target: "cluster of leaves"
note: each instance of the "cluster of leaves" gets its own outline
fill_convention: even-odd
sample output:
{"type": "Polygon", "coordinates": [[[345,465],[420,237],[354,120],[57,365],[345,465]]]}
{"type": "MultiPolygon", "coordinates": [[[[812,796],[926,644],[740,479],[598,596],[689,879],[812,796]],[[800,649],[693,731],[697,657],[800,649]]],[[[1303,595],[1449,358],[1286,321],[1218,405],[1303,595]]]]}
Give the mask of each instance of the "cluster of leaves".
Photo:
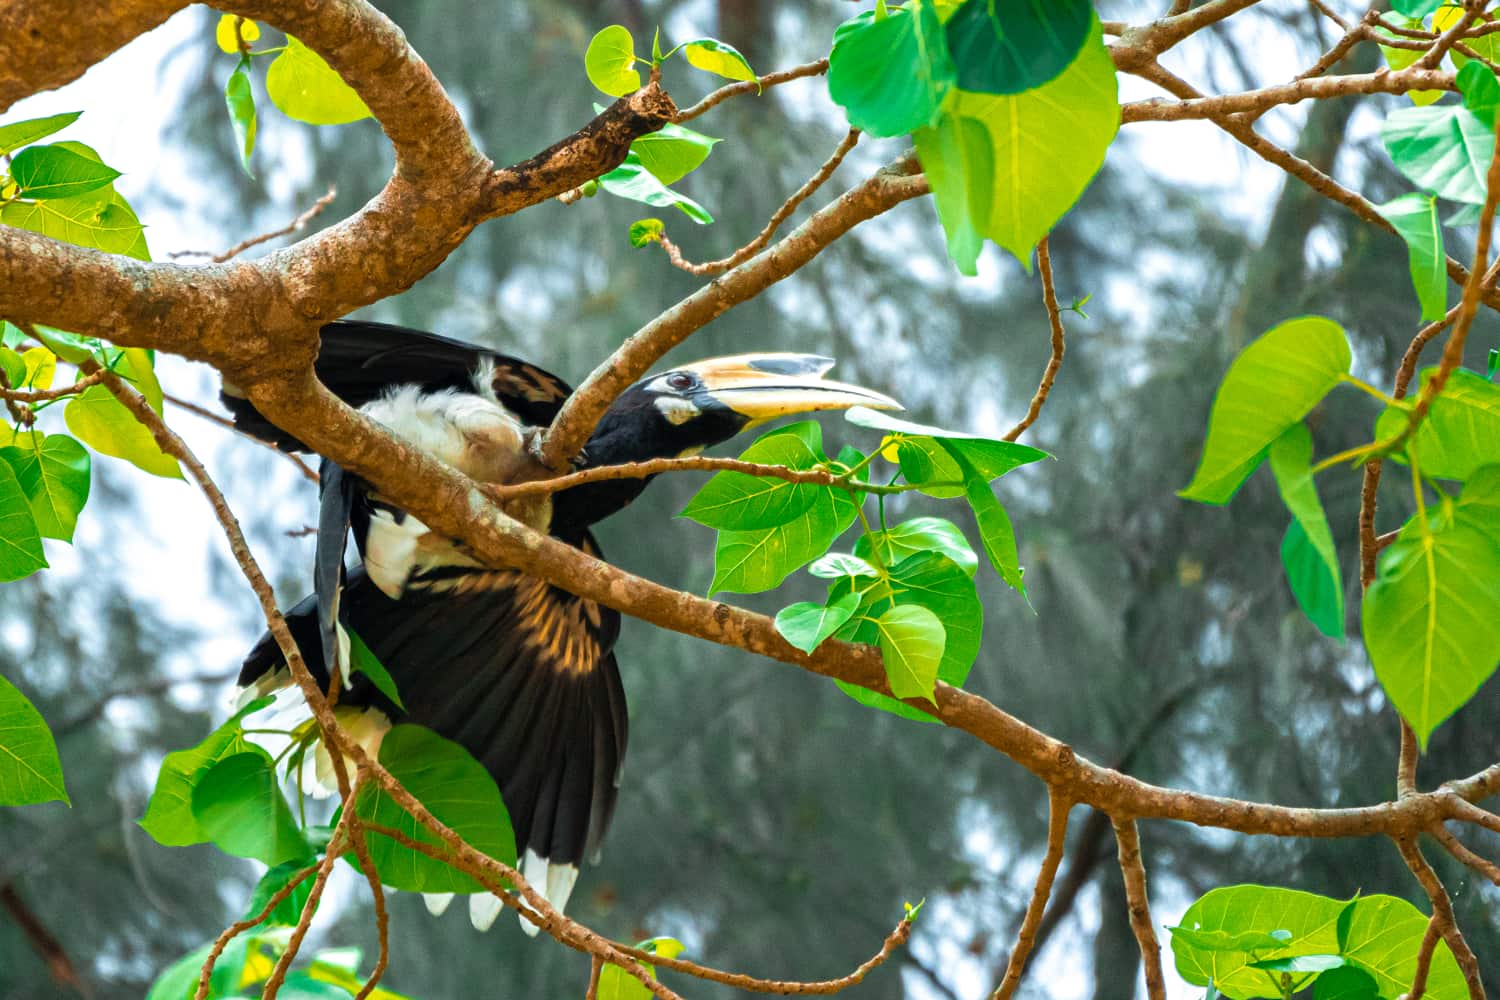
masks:
{"type": "MultiPolygon", "coordinates": [[[[1467,369],[1456,369],[1415,432],[1405,439],[1414,404],[1391,399],[1350,375],[1351,353],[1345,332],[1330,319],[1308,316],[1282,323],[1257,339],[1234,361],[1217,392],[1201,463],[1182,497],[1210,504],[1226,504],[1252,472],[1267,458],[1292,518],[1280,551],[1291,589],[1303,611],[1327,635],[1344,638],[1343,584],[1339,561],[1313,478],[1322,469],[1388,456],[1409,466],[1417,510],[1379,557],[1377,578],[1365,593],[1361,615],[1364,641],[1376,675],[1391,700],[1425,743],[1432,730],[1470,699],[1500,662],[1500,635],[1492,626],[1500,613],[1500,386],[1467,369]],[[1302,419],[1339,383],[1353,384],[1388,403],[1375,422],[1373,442],[1313,465],[1311,435],[1302,419]],[[1461,493],[1453,497],[1439,481],[1461,484],[1461,493]]],[[[1435,370],[1422,372],[1424,390],[1435,370]]]]}
{"type": "Polygon", "coordinates": [[[251,45],[262,36],[258,23],[235,15],[223,15],[216,26],[216,41],[221,50],[239,59],[225,86],[226,105],[243,169],[248,175],[258,127],[256,105],[250,79],[254,59],[272,57],[264,75],[264,89],[271,102],[289,118],[315,125],[340,125],[370,117],[370,111],[355,91],[316,53],[292,35],[286,35],[284,45],[255,52],[251,45]]]}
{"type": "MultiPolygon", "coordinates": [[[[276,908],[266,923],[231,940],[217,958],[204,1000],[245,1000],[260,993],[261,984],[269,979],[294,930],[297,914],[311,889],[307,878],[276,908]]],[[[359,995],[365,979],[359,972],[362,962],[362,950],[354,947],[339,947],[317,950],[305,964],[288,972],[279,995],[300,1000],[344,1000],[359,995]]],[[[153,983],[145,1000],[191,1000],[197,995],[201,969],[213,946],[207,943],[169,966],[153,983]]],[[[274,870],[256,887],[244,919],[256,917],[288,880],[307,869],[295,869],[283,879],[280,870],[274,870]],[[282,879],[279,884],[271,879],[272,874],[282,879]]],[[[409,1000],[404,994],[378,987],[368,994],[370,1000],[409,1000]]]]}
{"type": "Polygon", "coordinates": [[[973,276],[984,241],[990,238],[1028,266],[1034,246],[1076,202],[1099,169],[1120,124],[1116,74],[1090,0],[1054,0],[1048,3],[1002,3],[991,0],[913,0],[898,8],[881,1],[873,11],[864,12],[839,27],[834,36],[828,79],[831,98],[845,109],[850,124],[876,137],[912,136],[930,185],[952,258],[962,273],[973,276]]]}
{"type": "MultiPolygon", "coordinates": [[[[1425,321],[1441,318],[1447,309],[1448,287],[1442,227],[1476,224],[1487,194],[1486,176],[1493,151],[1496,113],[1500,105],[1500,81],[1489,67],[1454,52],[1453,58],[1464,61],[1456,76],[1461,95],[1460,102],[1395,109],[1387,116],[1382,128],[1383,142],[1396,167],[1422,191],[1405,194],[1377,207],[1408,245],[1412,279],[1425,321]],[[1458,203],[1458,209],[1440,222],[1438,203],[1439,198],[1458,203]]],[[[1446,8],[1434,15],[1440,29],[1446,8]]],[[[1406,54],[1407,50],[1387,50],[1406,54]]]]}
{"type": "MultiPolygon", "coordinates": [[[[697,224],[713,223],[713,216],[699,203],[669,187],[702,165],[719,139],[669,123],[660,130],[634,140],[623,164],[584,186],[585,197],[600,191],[655,207],[675,207],[697,224]]],[[[640,89],[642,82],[636,64],[645,63],[654,71],[678,52],[694,68],[736,81],[753,81],[757,79],[747,60],[736,49],[714,38],[699,38],[682,43],[663,54],[659,31],[653,39],[651,59],[636,56],[634,39],[627,27],[612,25],[599,31],[591,40],[583,57],[589,82],[606,94],[617,98],[640,89]]],[[[638,248],[661,237],[665,224],[655,218],[640,220],[630,228],[630,241],[638,248]]],[[[596,115],[604,108],[594,105],[596,115]]]]}
{"type": "MultiPolygon", "coordinates": [[[[830,636],[880,647],[891,689],[897,698],[934,700],[936,681],[962,686],[981,644],[983,613],[974,582],[979,560],[962,531],[949,520],[923,516],[888,526],[883,499],[890,493],[919,492],[937,498],[965,497],[975,516],[983,549],[1000,578],[1025,595],[1013,526],[989,484],[1013,469],[1049,456],[1036,448],[911,423],[860,407],[847,412],[849,422],[886,433],[877,450],[868,456],[848,445],[832,460],[825,454],[820,425],[807,420],[764,434],[740,456],[743,461],[830,473],[838,485],[802,483],[732,471],[717,473],[695,496],[681,514],[717,531],[712,591],[751,593],[772,589],[805,565],[813,577],[828,581],[827,600],[793,604],[776,615],[776,627],[789,643],[809,654],[830,636]],[[876,486],[867,479],[877,457],[896,467],[888,482],[876,486]],[[851,552],[833,552],[834,543],[858,520],[862,530],[851,552]],[[878,507],[874,524],[864,509],[874,493],[878,507]]],[[[932,722],[930,715],[901,701],[841,682],[840,687],[859,702],[914,719],[932,722]]]]}
{"type": "MultiPolygon", "coordinates": [[[[1211,890],[1186,911],[1179,926],[1170,928],[1177,971],[1188,982],[1233,999],[1286,998],[1311,987],[1316,1000],[1394,1000],[1410,991],[1428,919],[1410,903],[1397,897],[1377,895],[1341,901],[1301,891],[1255,885],[1242,885],[1211,890]]],[[[1461,971],[1446,944],[1439,941],[1431,963],[1426,995],[1436,1000],[1458,1000],[1469,995],[1461,971]]]]}

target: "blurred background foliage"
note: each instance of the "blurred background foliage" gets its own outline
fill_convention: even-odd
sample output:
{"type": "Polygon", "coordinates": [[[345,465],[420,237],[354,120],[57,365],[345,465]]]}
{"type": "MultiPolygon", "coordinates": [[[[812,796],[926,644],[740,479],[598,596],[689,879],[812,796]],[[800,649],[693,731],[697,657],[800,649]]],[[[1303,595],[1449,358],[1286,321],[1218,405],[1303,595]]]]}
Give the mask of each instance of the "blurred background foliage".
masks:
{"type": "MultiPolygon", "coordinates": [[[[1096,184],[1051,240],[1063,302],[1091,293],[1087,319],[1068,314],[1068,360],[1030,441],[1058,456],[1004,480],[1035,611],[983,573],[987,638],[969,687],[1090,756],[1155,782],[1296,805],[1364,804],[1392,794],[1397,728],[1357,641],[1331,643],[1296,612],[1276,556],[1286,516],[1264,471],[1222,511],[1177,501],[1197,457],[1213,389],[1233,353],[1271,323],[1312,310],[1338,319],[1356,339],[1358,372],[1384,386],[1418,322],[1402,244],[1273,172],[1204,124],[1127,127],[1096,184]]],[[[571,912],[618,939],[675,934],[698,960],[787,979],[841,976],[876,949],[908,900],[929,900],[911,944],[857,990],[860,997],[977,998],[994,985],[1029,893],[1046,825],[1043,786],[969,737],[859,708],[823,679],[629,621],[620,647],[633,733],[619,810],[599,866],[584,872],[571,912]]],[[[56,730],[74,804],[0,811],[0,998],[140,996],[153,974],[237,917],[257,872],[208,848],[162,849],[135,827],[162,754],[196,741],[224,714],[228,679],[258,629],[256,608],[196,495],[101,462],[77,557],[0,592],[0,671],[27,690],[56,730]],[[68,958],[81,986],[59,982],[30,918],[68,958]]],[[[930,199],[863,226],[789,281],[715,322],[672,357],[682,360],[753,349],[810,350],[839,357],[838,375],[891,392],[919,418],[988,434],[1022,414],[1048,354],[1039,285],[991,247],[970,281],[948,265],[930,199]]],[[[782,0],[479,0],[469,3],[381,2],[448,87],[481,147],[498,162],[518,161],[583,124],[597,98],[582,74],[581,50],[598,26],[623,22],[639,37],[713,34],[738,46],[761,72],[820,57],[849,4],[782,0]]],[[[566,207],[556,202],[482,227],[434,275],[365,314],[495,345],[576,380],[633,329],[699,285],[652,249],[630,250],[625,231],[643,207],[601,196],[566,207]]],[[[335,183],[340,195],[319,226],[353,210],[388,178],[392,157],[374,124],[310,130],[263,108],[255,180],[238,170],[221,91],[233,62],[212,45],[213,11],[197,8],[135,45],[157,69],[140,80],[141,114],[163,123],[159,156],[184,182],[144,183],[131,200],[156,231],[153,252],[217,248],[285,222],[335,183]]],[[[725,105],[694,125],[726,140],[682,187],[720,219],[702,229],[667,209],[668,233],[698,260],[729,254],[818,166],[843,132],[817,79],[725,105]]],[[[1158,922],[1167,923],[1212,886],[1255,880],[1327,893],[1399,892],[1427,907],[1391,844],[1375,841],[1285,842],[1147,822],[1142,832],[1158,922]]],[[[405,895],[394,900],[391,985],[418,998],[581,996],[588,964],[572,952],[523,938],[512,919],[478,937],[457,909],[438,921],[405,895]]],[[[1081,809],[1025,996],[1129,998],[1140,978],[1107,823],[1081,809]]],[[[289,602],[304,593],[312,541],[287,535],[310,521],[313,491],[286,462],[187,413],[167,414],[208,460],[289,602]]],[[[1328,43],[1307,4],[1268,1],[1170,57],[1173,68],[1214,87],[1244,88],[1310,62],[1328,43]]],[[[712,575],[710,533],[674,517],[698,479],[666,478],[599,533],[606,552],[625,569],[701,593],[712,575]]],[[[1372,105],[1350,100],[1268,116],[1266,133],[1382,201],[1400,188],[1374,137],[1372,105]]],[[[1495,698],[1485,692],[1435,736],[1421,773],[1433,782],[1500,760],[1495,698]]],[[[1500,928],[1492,888],[1449,866],[1442,871],[1490,982],[1500,981],[1500,928]]],[[[1320,454],[1367,440],[1375,404],[1347,390],[1312,415],[1320,454]]],[[[374,949],[369,900],[345,871],[316,934],[374,949]]],[[[1322,486],[1350,586],[1355,581],[1358,474],[1331,472],[1322,486]]],[[[167,362],[167,391],[209,402],[214,384],[205,369],[167,362]]],[[[863,144],[834,178],[846,185],[900,151],[889,142],[863,144]]],[[[746,605],[768,611],[815,594],[806,576],[746,605]]],[[[665,81],[682,104],[713,84],[683,67],[665,81]]],[[[1102,17],[1140,20],[1160,5],[1101,1],[1102,17]]],[[[969,515],[907,496],[898,515],[969,515]]],[[[1385,529],[1405,515],[1398,482],[1382,497],[1385,529]]],[[[870,433],[832,420],[827,438],[871,446],[870,433]]],[[[1475,331],[1479,350],[1497,343],[1488,316],[1475,331]]],[[[695,998],[725,992],[692,982],[695,998]]]]}

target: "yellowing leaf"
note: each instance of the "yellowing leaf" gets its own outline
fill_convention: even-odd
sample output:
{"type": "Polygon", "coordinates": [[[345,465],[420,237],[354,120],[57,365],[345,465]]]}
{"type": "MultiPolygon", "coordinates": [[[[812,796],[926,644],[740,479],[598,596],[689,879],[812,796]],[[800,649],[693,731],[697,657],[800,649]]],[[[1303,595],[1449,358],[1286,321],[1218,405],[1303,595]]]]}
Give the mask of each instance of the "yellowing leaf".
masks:
{"type": "Polygon", "coordinates": [[[48,389],[52,384],[56,368],[56,355],[42,346],[25,351],[21,356],[25,366],[25,374],[24,387],[35,390],[48,389]]]}
{"type": "Polygon", "coordinates": [[[65,423],[75,435],[100,453],[128,461],[145,471],[166,478],[182,478],[177,461],[160,450],[150,432],[102,385],[94,385],[70,401],[64,411],[65,423]]]}
{"type": "Polygon", "coordinates": [[[261,31],[256,21],[230,14],[224,14],[219,20],[216,27],[216,42],[221,50],[229,54],[236,54],[240,53],[239,36],[248,44],[260,39],[261,31]],[[237,38],[236,21],[244,21],[237,38]]]}
{"type": "Polygon", "coordinates": [[[758,78],[743,55],[730,45],[711,38],[702,38],[683,43],[680,47],[689,64],[697,68],[729,79],[743,81],[754,81],[758,78]]]}
{"type": "Polygon", "coordinates": [[[370,117],[370,111],[358,94],[315,52],[289,34],[286,48],[278,55],[267,70],[265,84],[270,99],[288,117],[314,125],[334,125],[347,123],[370,117]]]}

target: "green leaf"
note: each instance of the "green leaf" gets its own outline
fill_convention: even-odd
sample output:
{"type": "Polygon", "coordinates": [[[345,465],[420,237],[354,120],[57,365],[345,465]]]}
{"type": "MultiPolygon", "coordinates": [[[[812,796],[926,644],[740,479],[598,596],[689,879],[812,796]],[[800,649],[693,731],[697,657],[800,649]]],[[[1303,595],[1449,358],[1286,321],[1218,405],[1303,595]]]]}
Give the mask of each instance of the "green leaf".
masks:
{"type": "Polygon", "coordinates": [[[128,461],[144,471],[165,478],[183,478],[177,461],[161,451],[151,433],[103,385],[94,385],[69,401],[64,410],[65,423],[76,436],[100,453],[128,461]]]}
{"type": "Polygon", "coordinates": [[[25,343],[28,336],[12,323],[0,319],[0,345],[13,350],[25,343]]]}
{"type": "MultiPolygon", "coordinates": [[[[269,868],[257,884],[245,908],[242,919],[254,919],[264,910],[272,898],[308,867],[305,863],[291,861],[269,868]]],[[[302,909],[310,895],[313,877],[303,879],[272,911],[266,921],[266,926],[296,926],[302,909]]]]}
{"type": "Polygon", "coordinates": [[[733,80],[752,82],[758,78],[743,55],[736,49],[728,44],[712,38],[699,38],[682,43],[678,47],[690,65],[700,70],[733,80]]]}
{"type": "Polygon", "coordinates": [[[379,691],[398,708],[405,712],[405,707],[400,698],[395,682],[383,664],[362,639],[353,629],[346,629],[350,642],[350,668],[352,673],[361,673],[367,676],[379,691]]]}
{"type": "Polygon", "coordinates": [[[18,149],[63,129],[77,120],[83,112],[78,111],[16,122],[0,127],[0,155],[7,155],[18,149]]]}
{"type": "Polygon", "coordinates": [[[611,25],[597,32],[589,43],[584,56],[586,75],[596,88],[613,97],[620,97],[638,90],[641,86],[640,74],[633,67],[636,60],[633,39],[628,29],[620,25],[611,25]]]}
{"type": "Polygon", "coordinates": [[[1445,0],[1392,0],[1391,8],[1409,18],[1419,19],[1433,13],[1445,0]]]}
{"type": "Polygon", "coordinates": [[[599,185],[611,194],[657,207],[675,206],[691,219],[700,224],[713,223],[713,216],[697,202],[667,187],[643,165],[639,156],[632,150],[620,166],[598,178],[599,185]]]}
{"type": "Polygon", "coordinates": [[[213,764],[199,777],[192,790],[189,808],[200,830],[221,850],[230,855],[255,859],[272,866],[291,861],[309,862],[314,853],[302,834],[280,789],[273,762],[268,754],[257,748],[224,757],[213,764]]]}
{"type": "MultiPolygon", "coordinates": [[[[863,577],[879,577],[879,571],[867,561],[851,554],[843,553],[829,553],[812,562],[807,571],[814,577],[825,579],[838,579],[846,576],[863,577]]],[[[973,559],[971,549],[968,556],[973,559]]]]}
{"type": "Polygon", "coordinates": [[[27,498],[40,536],[71,542],[78,515],[86,503],[90,488],[90,459],[86,450],[73,438],[60,434],[48,435],[38,449],[0,448],[0,458],[10,464],[27,498]]]}
{"type": "Polygon", "coordinates": [[[76,334],[35,323],[32,327],[40,341],[58,357],[71,364],[78,365],[90,359],[101,361],[105,359],[106,344],[97,338],[76,334]]]}
{"type": "Polygon", "coordinates": [[[1210,504],[1226,504],[1261,460],[1267,448],[1287,429],[1302,419],[1350,369],[1351,357],[1348,340],[1341,327],[1326,318],[1311,316],[1284,321],[1252,342],[1232,363],[1217,392],[1210,417],[1207,440],[1194,479],[1178,496],[1210,504]]]}
{"type": "Polygon", "coordinates": [[[939,517],[925,516],[907,520],[887,529],[862,536],[856,544],[855,554],[861,561],[877,559],[882,565],[892,566],[915,554],[928,551],[940,553],[962,569],[971,579],[977,571],[978,558],[960,529],[950,521],[939,517]]]}
{"type": "MultiPolygon", "coordinates": [[[[1490,128],[1494,128],[1497,108],[1500,108],[1500,82],[1493,70],[1481,63],[1470,61],[1458,71],[1456,82],[1462,95],[1462,105],[1474,114],[1490,128]]],[[[1417,57],[1421,53],[1412,53],[1417,57]]]]}
{"type": "Polygon", "coordinates": [[[239,65],[226,82],[225,95],[226,106],[236,141],[236,148],[240,155],[241,165],[247,176],[254,176],[249,167],[257,133],[257,119],[253,93],[247,73],[250,58],[243,56],[239,65]]]}
{"type": "Polygon", "coordinates": [[[1492,464],[1476,469],[1454,507],[1454,520],[1487,534],[1496,544],[1500,546],[1500,464],[1492,464]]]}
{"type": "Polygon", "coordinates": [[[59,801],[71,804],[66,791],[61,765],[53,736],[42,717],[27,698],[7,679],[0,675],[0,806],[14,806],[59,801]]]}
{"type": "Polygon", "coordinates": [[[853,614],[859,603],[859,596],[851,592],[828,606],[810,602],[801,602],[783,609],[776,615],[774,623],[777,630],[790,644],[804,652],[810,654],[826,639],[841,627],[853,614]]]}
{"type": "Polygon", "coordinates": [[[1280,930],[1265,932],[1256,930],[1233,932],[1224,929],[1202,930],[1177,926],[1168,928],[1174,939],[1181,938],[1197,950],[1213,952],[1245,952],[1283,949],[1291,944],[1293,937],[1290,931],[1280,930]]]}
{"type": "Polygon", "coordinates": [[[0,582],[20,579],[48,566],[43,550],[39,530],[26,493],[9,462],[0,461],[0,582]]]}
{"type": "MultiPolygon", "coordinates": [[[[1416,969],[1418,952],[1429,918],[1405,899],[1386,895],[1360,897],[1352,907],[1346,945],[1340,952],[1348,961],[1375,979],[1379,996],[1395,998],[1409,991],[1416,969]]],[[[1461,971],[1446,943],[1439,941],[1431,963],[1426,995],[1431,1000],[1467,1000],[1469,994],[1461,971]]]]}
{"type": "Polygon", "coordinates": [[[1487,357],[1487,377],[1492,381],[1500,370],[1500,349],[1492,349],[1489,350],[1487,357]]]}
{"type": "Polygon", "coordinates": [[[1105,154],[1118,130],[1120,117],[1115,67],[1096,21],[1077,58],[1060,76],[1039,88],[1014,95],[978,94],[960,90],[949,110],[956,115],[982,121],[992,139],[992,171],[989,216],[980,232],[1014,255],[1029,271],[1032,249],[1081,196],[1104,162],[1105,154]]]}
{"type": "Polygon", "coordinates": [[[116,193],[110,192],[101,199],[99,191],[85,195],[31,202],[13,201],[0,206],[0,223],[35,232],[61,241],[145,260],[150,259],[145,247],[142,225],[129,205],[116,193]]]}
{"type": "MultiPolygon", "coordinates": [[[[205,944],[168,967],[152,984],[146,996],[146,1000],[192,1000],[196,992],[201,968],[212,948],[213,944],[205,944]]],[[[240,935],[230,940],[216,962],[210,980],[208,996],[212,998],[237,996],[254,935],[240,935]]]]}
{"type": "Polygon", "coordinates": [[[957,85],[967,91],[1008,94],[1034,89],[1054,79],[1075,60],[1091,29],[1095,15],[1090,0],[1034,0],[1027,2],[996,2],[992,0],[967,0],[946,23],[946,37],[957,68],[957,85]]]}
{"type": "Polygon", "coordinates": [[[1311,465],[1313,442],[1306,425],[1300,422],[1287,429],[1269,448],[1269,461],[1283,500],[1294,519],[1283,540],[1281,557],[1292,592],[1302,610],[1321,632],[1342,642],[1344,633],[1343,585],[1334,541],[1316,488],[1311,465]]]}
{"type": "Polygon", "coordinates": [[[631,246],[638,249],[644,247],[653,242],[658,241],[664,232],[664,223],[659,218],[645,218],[632,223],[629,229],[628,236],[631,246]]]}
{"type": "Polygon", "coordinates": [[[789,575],[812,560],[826,553],[835,539],[846,531],[858,516],[857,503],[843,490],[821,490],[812,506],[784,525],[751,531],[720,531],[715,548],[715,570],[709,594],[720,592],[755,593],[775,588],[789,575]]]}
{"type": "Polygon", "coordinates": [[[1398,169],[1418,187],[1443,198],[1482,205],[1486,195],[1486,175],[1494,147],[1494,133],[1476,114],[1461,106],[1439,106],[1395,109],[1388,114],[1382,127],[1382,138],[1388,152],[1398,169]]]}
{"type": "Polygon", "coordinates": [[[876,137],[897,137],[932,124],[953,84],[955,70],[934,5],[928,0],[916,0],[882,18],[867,11],[841,25],[835,32],[828,73],[829,96],[844,109],[850,124],[876,137]]]}
{"type": "MultiPolygon", "coordinates": [[[[872,582],[848,577],[834,582],[829,595],[834,600],[850,592],[859,592],[862,601],[855,615],[835,635],[847,641],[879,645],[880,633],[875,621],[892,605],[918,605],[932,612],[945,627],[945,640],[937,678],[954,687],[962,687],[978,653],[982,637],[983,609],[970,573],[940,552],[923,550],[889,567],[887,580],[872,582]]],[[[843,682],[837,682],[841,690],[862,704],[918,721],[935,722],[930,714],[886,696],[843,682]]]]}
{"type": "Polygon", "coordinates": [[[917,128],[913,133],[917,154],[932,191],[936,210],[945,234],[949,256],[962,275],[977,276],[977,261],[988,231],[994,193],[992,179],[995,175],[994,150],[996,145],[985,123],[980,119],[944,113],[939,115],[934,125],[917,128]]]}
{"type": "Polygon", "coordinates": [[[357,93],[315,52],[292,36],[287,35],[285,48],[272,62],[266,72],[265,83],[267,93],[274,105],[289,117],[312,125],[339,125],[370,117],[370,111],[357,93]]]}
{"type": "MultiPolygon", "coordinates": [[[[1430,732],[1471,698],[1500,662],[1500,630],[1493,626],[1500,617],[1500,543],[1477,527],[1453,517],[1425,520],[1414,517],[1380,556],[1376,580],[1365,592],[1362,615],[1365,643],[1376,674],[1391,701],[1412,726],[1424,748],[1430,732]]],[[[1475,483],[1464,490],[1471,503],[1500,503],[1500,490],[1484,497],[1471,495],[1475,483]]],[[[1500,483],[1491,478],[1478,482],[1479,489],[1495,489],[1500,483]]]]}
{"type": "MultiPolygon", "coordinates": [[[[378,759],[427,809],[475,848],[508,865],[516,864],[516,850],[511,821],[492,777],[464,748],[418,725],[397,725],[385,734],[378,759]]],[[[451,867],[378,834],[366,833],[372,860],[383,884],[401,890],[434,893],[483,891],[477,882],[451,867]]],[[[364,787],[356,802],[357,814],[367,822],[394,828],[423,843],[441,846],[441,842],[418,823],[376,785],[364,787]]]]}
{"type": "Polygon", "coordinates": [[[1340,955],[1325,954],[1294,956],[1251,962],[1249,967],[1274,972],[1305,973],[1319,973],[1346,966],[1348,961],[1340,955]]]}
{"type": "MultiPolygon", "coordinates": [[[[1424,55],[1425,50],[1402,48],[1381,44],[1379,48],[1391,70],[1398,71],[1409,67],[1424,55]]],[[[1449,92],[1443,90],[1407,91],[1407,96],[1415,106],[1424,106],[1436,102],[1449,92]]],[[[1393,39],[1397,36],[1382,25],[1375,27],[1374,31],[1378,39],[1393,39]]],[[[1421,30],[1425,27],[1421,19],[1405,18],[1402,27],[1421,30]]]]}
{"type": "Polygon", "coordinates": [[[191,805],[193,789],[207,772],[218,762],[230,756],[247,751],[252,747],[242,736],[240,723],[245,716],[270,704],[272,699],[267,696],[248,704],[194,747],[169,753],[162,762],[146,812],[137,824],[163,846],[185,846],[206,841],[209,837],[193,816],[191,805]]]}
{"type": "MultiPolygon", "coordinates": [[[[1459,368],[1453,371],[1407,448],[1416,451],[1422,475],[1435,478],[1465,480],[1480,466],[1500,460],[1500,387],[1466,369],[1459,368]]],[[[1390,440],[1405,428],[1408,418],[1405,411],[1392,408],[1382,413],[1376,424],[1376,440],[1390,440]]],[[[1419,378],[1422,393],[1437,368],[1426,368],[1419,378]]],[[[1404,461],[1404,454],[1395,457],[1404,461]]]]}
{"type": "MultiPolygon", "coordinates": [[[[721,530],[745,531],[775,527],[789,522],[813,506],[819,495],[834,488],[815,484],[795,483],[780,478],[760,477],[734,471],[726,471],[715,474],[690,501],[680,515],[706,526],[721,530]]],[[[820,427],[816,422],[804,421],[773,431],[761,437],[740,455],[741,460],[759,464],[783,466],[795,470],[811,470],[824,460],[820,427]]]]}
{"type": "Polygon", "coordinates": [[[945,640],[945,631],[942,623],[933,612],[917,604],[898,605],[886,610],[876,621],[883,659],[892,693],[898,698],[921,698],[935,704],[935,688],[945,640]]]}
{"type": "Polygon", "coordinates": [[[121,176],[120,172],[63,147],[45,145],[28,147],[15,156],[11,166],[11,176],[18,186],[20,196],[38,199],[51,199],[77,196],[108,185],[121,176]]]}
{"type": "Polygon", "coordinates": [[[964,472],[966,495],[979,527],[982,545],[996,573],[1011,587],[1025,596],[1025,590],[1014,530],[1007,513],[994,495],[987,479],[975,470],[958,446],[964,442],[942,441],[943,446],[964,472]]]}
{"type": "Polygon", "coordinates": [[[8,347],[0,347],[0,369],[4,372],[8,384],[13,388],[23,387],[26,383],[27,377],[27,365],[20,355],[8,347]]]}
{"type": "Polygon", "coordinates": [[[1358,967],[1347,965],[1340,968],[1333,969],[1319,976],[1315,983],[1314,1000],[1377,1000],[1379,995],[1377,984],[1371,975],[1358,967]]]}
{"type": "Polygon", "coordinates": [[[699,167],[706,159],[714,146],[722,140],[668,122],[659,131],[641,136],[632,143],[630,149],[638,158],[642,166],[663,184],[670,185],[699,167]]]}
{"type": "Polygon", "coordinates": [[[1421,307],[1421,317],[1425,322],[1442,318],[1447,311],[1447,285],[1446,258],[1435,198],[1417,193],[1408,193],[1375,208],[1392,225],[1408,246],[1410,275],[1421,307]]]}

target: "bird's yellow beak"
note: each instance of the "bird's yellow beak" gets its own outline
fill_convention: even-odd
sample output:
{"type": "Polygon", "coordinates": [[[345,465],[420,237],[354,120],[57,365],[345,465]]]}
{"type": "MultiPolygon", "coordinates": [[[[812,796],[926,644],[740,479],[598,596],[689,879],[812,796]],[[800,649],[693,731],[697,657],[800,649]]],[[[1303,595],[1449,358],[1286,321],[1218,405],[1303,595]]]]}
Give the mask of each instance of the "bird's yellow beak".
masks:
{"type": "Polygon", "coordinates": [[[788,352],[740,355],[711,359],[684,366],[681,370],[695,374],[701,381],[702,390],[720,404],[748,418],[750,426],[782,416],[822,410],[844,410],[856,406],[892,410],[904,409],[896,400],[868,388],[829,380],[820,377],[835,364],[832,358],[788,352]]]}

